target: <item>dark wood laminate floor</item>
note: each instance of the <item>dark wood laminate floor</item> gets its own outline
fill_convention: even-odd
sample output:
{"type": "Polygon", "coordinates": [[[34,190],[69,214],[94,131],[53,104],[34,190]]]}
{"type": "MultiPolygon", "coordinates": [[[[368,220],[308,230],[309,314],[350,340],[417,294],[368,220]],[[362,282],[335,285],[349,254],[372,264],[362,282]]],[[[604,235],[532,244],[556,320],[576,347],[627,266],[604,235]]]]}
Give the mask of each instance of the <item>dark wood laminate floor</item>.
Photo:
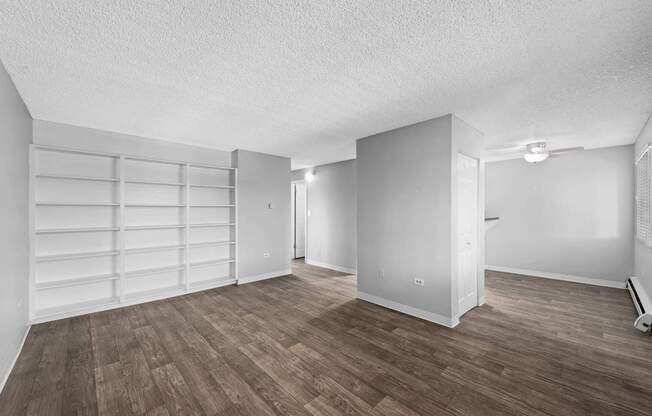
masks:
{"type": "Polygon", "coordinates": [[[632,329],[633,307],[626,291],[487,272],[487,304],[468,313],[456,329],[448,329],[355,299],[355,277],[295,262],[293,276],[235,287],[230,287],[34,326],[0,400],[0,414],[5,415],[424,415],[629,415],[652,414],[652,339],[632,329]]]}

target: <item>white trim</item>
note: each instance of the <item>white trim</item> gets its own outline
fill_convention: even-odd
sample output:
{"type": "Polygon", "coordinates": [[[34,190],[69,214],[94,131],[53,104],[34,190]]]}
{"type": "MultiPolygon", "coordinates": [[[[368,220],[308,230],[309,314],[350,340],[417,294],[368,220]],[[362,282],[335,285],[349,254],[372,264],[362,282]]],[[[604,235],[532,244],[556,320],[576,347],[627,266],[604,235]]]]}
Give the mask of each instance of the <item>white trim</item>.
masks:
{"type": "Polygon", "coordinates": [[[389,300],[372,295],[358,290],[357,294],[357,298],[383,307],[390,309],[428,321],[450,328],[453,328],[458,325],[459,321],[457,318],[450,318],[437,314],[389,300]]]}
{"type": "Polygon", "coordinates": [[[0,392],[1,394],[14,367],[21,352],[27,337],[31,328],[31,325],[27,325],[21,341],[14,357],[11,363],[7,368],[5,374],[2,375],[2,380],[0,383],[0,392]]]}
{"type": "Polygon", "coordinates": [[[499,266],[485,265],[485,270],[492,271],[516,274],[525,276],[536,277],[551,279],[570,282],[621,289],[625,289],[625,279],[621,282],[611,280],[578,276],[531,270],[499,266]]]}
{"type": "Polygon", "coordinates": [[[644,155],[652,148],[652,144],[647,144],[642,150],[640,154],[637,157],[635,161],[635,164],[637,164],[644,155]]]}
{"type": "Polygon", "coordinates": [[[292,270],[290,269],[283,270],[256,275],[239,278],[238,277],[237,284],[245,284],[268,279],[284,276],[292,274],[292,270]]]}
{"type": "Polygon", "coordinates": [[[304,263],[315,266],[334,270],[340,272],[351,274],[356,274],[356,269],[327,263],[322,262],[306,258],[304,263]]]}

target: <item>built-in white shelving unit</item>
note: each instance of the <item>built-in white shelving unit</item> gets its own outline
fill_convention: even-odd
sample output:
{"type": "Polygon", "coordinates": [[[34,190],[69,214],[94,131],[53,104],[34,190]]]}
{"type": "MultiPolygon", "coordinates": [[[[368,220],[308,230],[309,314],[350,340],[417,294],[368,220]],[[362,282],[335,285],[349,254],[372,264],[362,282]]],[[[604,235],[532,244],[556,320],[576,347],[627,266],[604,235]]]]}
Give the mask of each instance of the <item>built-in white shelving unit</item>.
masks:
{"type": "Polygon", "coordinates": [[[30,204],[31,250],[30,311],[32,322],[40,322],[233,284],[237,282],[237,169],[182,161],[160,160],[133,156],[36,145],[32,145],[30,158],[31,176],[30,204]]]}

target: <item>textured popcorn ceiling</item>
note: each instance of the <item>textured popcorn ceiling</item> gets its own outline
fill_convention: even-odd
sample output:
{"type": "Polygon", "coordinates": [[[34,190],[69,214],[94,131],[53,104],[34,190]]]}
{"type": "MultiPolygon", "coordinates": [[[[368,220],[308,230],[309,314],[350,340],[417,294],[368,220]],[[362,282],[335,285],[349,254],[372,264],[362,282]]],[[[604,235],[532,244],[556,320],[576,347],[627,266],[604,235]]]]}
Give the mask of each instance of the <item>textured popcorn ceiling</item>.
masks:
{"type": "Polygon", "coordinates": [[[487,135],[487,146],[535,137],[547,139],[553,148],[577,145],[595,147],[632,143],[652,108],[652,0],[474,1],[160,1],[0,0],[0,56],[34,118],[230,150],[241,148],[293,157],[294,167],[354,158],[357,138],[453,112],[487,135]]]}

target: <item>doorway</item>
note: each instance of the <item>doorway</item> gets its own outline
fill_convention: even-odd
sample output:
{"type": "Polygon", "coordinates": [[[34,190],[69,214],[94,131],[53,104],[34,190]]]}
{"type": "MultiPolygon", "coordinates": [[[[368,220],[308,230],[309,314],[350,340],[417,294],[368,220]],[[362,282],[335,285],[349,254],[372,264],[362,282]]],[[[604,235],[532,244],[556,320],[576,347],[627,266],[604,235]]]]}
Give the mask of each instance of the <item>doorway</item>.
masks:
{"type": "Polygon", "coordinates": [[[305,257],[306,247],[306,186],[305,181],[299,181],[291,183],[291,196],[292,200],[291,205],[292,229],[292,253],[294,259],[303,258],[305,257]]]}
{"type": "Polygon", "coordinates": [[[462,154],[458,154],[457,162],[457,247],[458,271],[457,275],[458,285],[458,316],[460,317],[471,309],[478,305],[478,230],[479,214],[478,210],[479,178],[479,161],[475,159],[462,154]]]}

